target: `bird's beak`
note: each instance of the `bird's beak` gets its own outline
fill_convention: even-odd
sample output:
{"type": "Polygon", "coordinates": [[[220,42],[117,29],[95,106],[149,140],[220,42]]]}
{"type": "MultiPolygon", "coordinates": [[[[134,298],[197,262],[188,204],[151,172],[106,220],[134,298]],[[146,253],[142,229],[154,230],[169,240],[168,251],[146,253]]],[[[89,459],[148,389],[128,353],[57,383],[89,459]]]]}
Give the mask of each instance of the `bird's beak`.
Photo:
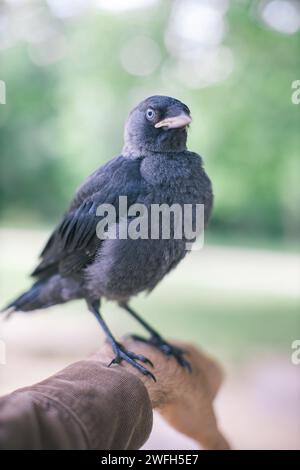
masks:
{"type": "Polygon", "coordinates": [[[191,123],[192,119],[188,114],[184,113],[180,113],[179,115],[173,117],[169,117],[155,124],[155,128],[167,127],[165,128],[170,129],[182,128],[186,126],[191,123]]]}

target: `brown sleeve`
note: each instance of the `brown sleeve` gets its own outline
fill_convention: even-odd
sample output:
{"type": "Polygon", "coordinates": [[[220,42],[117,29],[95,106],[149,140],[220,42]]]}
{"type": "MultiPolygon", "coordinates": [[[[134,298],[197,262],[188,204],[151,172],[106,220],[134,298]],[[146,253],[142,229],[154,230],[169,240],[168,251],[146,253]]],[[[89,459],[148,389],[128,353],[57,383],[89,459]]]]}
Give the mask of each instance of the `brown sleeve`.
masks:
{"type": "Polygon", "coordinates": [[[18,390],[0,399],[0,449],[107,449],[114,450],[137,449],[143,445],[150,433],[152,426],[152,409],[148,393],[145,386],[140,379],[123,368],[118,366],[108,367],[97,360],[85,360],[73,364],[51,377],[35,385],[18,390]]]}

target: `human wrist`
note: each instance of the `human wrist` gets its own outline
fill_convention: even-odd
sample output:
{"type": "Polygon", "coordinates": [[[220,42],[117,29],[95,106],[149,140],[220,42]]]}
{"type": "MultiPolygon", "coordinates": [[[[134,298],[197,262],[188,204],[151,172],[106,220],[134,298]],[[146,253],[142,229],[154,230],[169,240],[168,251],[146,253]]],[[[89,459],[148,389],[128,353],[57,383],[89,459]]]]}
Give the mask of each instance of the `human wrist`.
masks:
{"type": "MultiPolygon", "coordinates": [[[[162,408],[168,403],[177,399],[177,384],[183,381],[180,375],[188,373],[179,367],[174,358],[168,357],[154,347],[149,344],[136,341],[127,338],[122,341],[122,345],[128,350],[144,356],[153,363],[153,367],[148,364],[144,366],[155,376],[155,382],[151,377],[143,375],[140,371],[136,369],[125,361],[123,361],[119,364],[113,365],[110,367],[120,367],[141,380],[147,390],[151,402],[152,408],[162,408]]],[[[103,346],[93,357],[106,364],[110,364],[114,356],[110,344],[106,343],[103,346]]]]}

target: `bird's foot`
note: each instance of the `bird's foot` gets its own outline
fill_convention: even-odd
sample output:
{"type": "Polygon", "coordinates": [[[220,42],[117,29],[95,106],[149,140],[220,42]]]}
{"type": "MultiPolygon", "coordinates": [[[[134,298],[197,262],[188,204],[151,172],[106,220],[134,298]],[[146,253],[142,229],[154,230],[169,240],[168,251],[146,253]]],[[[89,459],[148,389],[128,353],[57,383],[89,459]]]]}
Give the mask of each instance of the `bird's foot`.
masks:
{"type": "Polygon", "coordinates": [[[143,362],[144,364],[148,364],[152,367],[154,367],[153,363],[147,358],[145,356],[128,351],[119,343],[113,344],[113,349],[116,355],[115,356],[108,366],[109,368],[113,364],[120,364],[124,360],[138,370],[144,375],[152,378],[156,382],[155,376],[147,369],[137,361],[143,362]]]}
{"type": "Polygon", "coordinates": [[[131,335],[132,339],[146,343],[151,345],[157,348],[161,351],[168,356],[173,356],[179,365],[186,369],[190,372],[193,372],[190,364],[184,357],[185,351],[180,348],[169,343],[163,339],[160,335],[156,334],[152,334],[149,339],[136,335],[131,335]]]}

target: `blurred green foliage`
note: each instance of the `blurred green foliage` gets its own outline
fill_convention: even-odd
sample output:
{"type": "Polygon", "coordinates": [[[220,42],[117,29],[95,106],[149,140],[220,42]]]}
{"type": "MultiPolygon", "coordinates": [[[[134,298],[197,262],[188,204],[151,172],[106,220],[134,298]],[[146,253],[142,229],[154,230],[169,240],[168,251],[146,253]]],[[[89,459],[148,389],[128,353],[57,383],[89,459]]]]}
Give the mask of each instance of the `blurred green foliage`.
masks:
{"type": "MultiPolygon", "coordinates": [[[[174,2],[164,1],[150,8],[115,14],[100,10],[88,10],[81,14],[70,18],[60,18],[54,15],[45,2],[40,2],[38,15],[44,25],[50,26],[57,33],[44,44],[43,54],[61,54],[60,60],[51,60],[47,64],[41,62],[41,46],[36,39],[26,40],[22,37],[0,51],[1,57],[0,78],[7,83],[7,104],[0,107],[1,209],[3,219],[8,223],[31,225],[36,222],[49,224],[56,220],[67,205],[76,186],[95,168],[121,151],[124,120],[129,110],[140,99],[154,93],[170,94],[186,102],[192,110],[194,121],[190,130],[189,147],[203,155],[207,170],[214,184],[215,208],[210,228],[220,233],[230,232],[263,235],[289,240],[295,238],[300,228],[299,211],[300,195],[299,126],[300,107],[291,103],[291,83],[300,77],[300,32],[290,35],[278,33],[264,25],[254,13],[257,2],[232,1],[226,15],[226,32],[222,45],[230,50],[233,58],[233,69],[226,79],[198,88],[181,80],[177,72],[179,59],[166,48],[165,38],[174,2]],[[124,67],[120,56],[124,43],[138,35],[148,36],[155,41],[160,51],[160,65],[148,76],[131,75],[124,67]]],[[[20,11],[7,6],[1,10],[11,21],[20,16],[20,11]]],[[[22,6],[25,23],[32,7],[30,2],[22,6]]]]}

